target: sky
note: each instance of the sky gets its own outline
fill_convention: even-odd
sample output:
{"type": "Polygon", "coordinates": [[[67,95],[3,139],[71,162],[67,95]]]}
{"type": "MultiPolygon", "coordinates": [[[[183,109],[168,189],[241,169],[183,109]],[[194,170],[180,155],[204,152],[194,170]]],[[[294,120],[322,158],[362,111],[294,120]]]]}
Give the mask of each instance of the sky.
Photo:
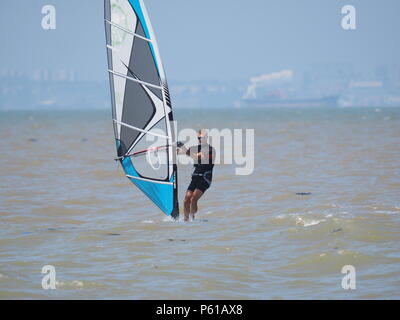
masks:
{"type": "MultiPolygon", "coordinates": [[[[394,0],[238,0],[145,0],[157,39],[165,69],[169,79],[182,81],[217,80],[234,80],[247,79],[253,76],[287,69],[302,70],[310,65],[327,63],[348,64],[365,71],[380,65],[400,64],[400,45],[399,41],[400,21],[400,0],[394,0]],[[342,7],[349,4],[356,8],[357,29],[348,31],[341,28],[342,7]]],[[[107,68],[103,16],[103,0],[2,0],[0,6],[0,71],[5,69],[28,73],[45,68],[51,70],[74,69],[82,80],[107,80],[107,68]],[[56,7],[57,26],[55,30],[42,30],[42,7],[50,4],[56,7]]]]}

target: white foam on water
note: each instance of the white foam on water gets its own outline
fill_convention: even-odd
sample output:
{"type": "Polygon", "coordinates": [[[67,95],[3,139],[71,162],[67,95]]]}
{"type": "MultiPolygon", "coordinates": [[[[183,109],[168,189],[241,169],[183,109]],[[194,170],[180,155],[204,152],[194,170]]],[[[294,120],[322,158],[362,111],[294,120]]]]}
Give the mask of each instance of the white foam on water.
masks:
{"type": "Polygon", "coordinates": [[[317,225],[326,220],[303,220],[302,218],[298,217],[296,223],[296,225],[303,225],[304,227],[308,227],[317,225]]]}
{"type": "Polygon", "coordinates": [[[400,213],[398,211],[384,210],[376,210],[373,212],[380,214],[386,214],[393,215],[391,214],[396,214],[400,213]]]}
{"type": "MultiPolygon", "coordinates": [[[[177,222],[177,221],[173,219],[173,218],[169,216],[165,216],[162,220],[164,222],[177,222]]],[[[181,216],[179,219],[179,222],[181,222],[182,218],[181,216]]]]}
{"type": "Polygon", "coordinates": [[[306,222],[304,225],[304,227],[307,227],[317,225],[321,223],[321,221],[315,220],[311,220],[310,222],[306,222]]]}
{"type": "Polygon", "coordinates": [[[84,286],[82,281],[80,281],[74,280],[72,283],[73,286],[76,287],[83,287],[84,286]]]}
{"type": "Polygon", "coordinates": [[[152,220],[145,220],[143,221],[142,222],[142,223],[147,224],[154,224],[154,221],[152,220]]]}

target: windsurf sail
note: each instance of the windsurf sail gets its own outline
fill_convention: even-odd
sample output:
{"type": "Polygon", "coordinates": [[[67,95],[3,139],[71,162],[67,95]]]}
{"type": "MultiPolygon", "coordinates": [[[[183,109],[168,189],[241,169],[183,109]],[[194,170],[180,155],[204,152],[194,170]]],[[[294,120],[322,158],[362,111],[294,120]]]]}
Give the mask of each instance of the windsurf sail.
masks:
{"type": "Polygon", "coordinates": [[[105,23],[109,74],[111,93],[113,122],[118,158],[121,163],[127,177],[152,201],[167,215],[176,219],[179,215],[179,207],[177,197],[177,183],[176,148],[173,144],[174,140],[173,115],[168,86],[155,37],[143,0],[105,0],[105,23]]]}

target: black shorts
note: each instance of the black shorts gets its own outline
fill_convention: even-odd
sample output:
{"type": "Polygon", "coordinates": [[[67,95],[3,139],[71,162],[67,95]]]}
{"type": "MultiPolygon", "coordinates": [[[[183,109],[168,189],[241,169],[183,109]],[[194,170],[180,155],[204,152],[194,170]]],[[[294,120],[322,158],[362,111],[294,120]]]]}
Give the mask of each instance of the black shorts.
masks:
{"type": "Polygon", "coordinates": [[[197,189],[203,192],[203,193],[207,191],[210,188],[212,180],[212,176],[211,174],[207,174],[203,176],[198,176],[194,175],[192,176],[192,180],[188,188],[188,191],[194,192],[197,189]]]}

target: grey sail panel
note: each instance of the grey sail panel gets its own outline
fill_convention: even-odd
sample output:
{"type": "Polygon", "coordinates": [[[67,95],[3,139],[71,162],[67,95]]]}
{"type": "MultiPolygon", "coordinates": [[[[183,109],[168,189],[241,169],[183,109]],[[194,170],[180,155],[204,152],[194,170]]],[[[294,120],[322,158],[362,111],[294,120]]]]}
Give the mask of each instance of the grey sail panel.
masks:
{"type": "MultiPolygon", "coordinates": [[[[122,122],[140,129],[144,129],[155,115],[156,111],[155,105],[142,85],[131,81],[126,82],[126,89],[122,117],[122,122]]],[[[141,134],[142,133],[126,127],[122,127],[120,138],[122,148],[117,156],[124,156],[132,146],[138,139],[141,134]]]]}
{"type": "MultiPolygon", "coordinates": [[[[155,63],[152,54],[150,46],[148,42],[140,38],[135,38],[133,45],[131,59],[129,66],[129,73],[144,81],[148,83],[160,85],[160,77],[155,63]]],[[[158,98],[162,100],[162,92],[154,88],[149,88],[158,98]]],[[[144,34],[143,28],[141,23],[138,23],[137,29],[136,31],[139,35],[144,34]]]]}

